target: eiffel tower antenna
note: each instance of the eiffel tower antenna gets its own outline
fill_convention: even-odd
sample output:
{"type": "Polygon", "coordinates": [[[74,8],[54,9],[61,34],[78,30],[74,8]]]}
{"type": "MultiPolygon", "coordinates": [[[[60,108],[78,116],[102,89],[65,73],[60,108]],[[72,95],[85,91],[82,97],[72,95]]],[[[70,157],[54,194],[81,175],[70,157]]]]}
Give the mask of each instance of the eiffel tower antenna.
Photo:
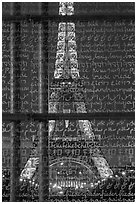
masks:
{"type": "MultiPolygon", "coordinates": [[[[54,78],[55,83],[51,90],[49,94],[49,113],[56,113],[60,112],[67,113],[71,113],[73,110],[77,113],[85,113],[87,112],[85,104],[84,94],[80,85],[78,85],[77,80],[81,80],[78,67],[77,52],[75,32],[75,24],[72,22],[60,22],[58,28],[58,37],[56,57],[55,65],[54,78]],[[70,104],[66,102],[68,97],[70,104]]],[[[89,120],[78,120],[77,123],[79,128],[81,132],[81,138],[84,138],[85,141],[89,141],[93,144],[89,151],[91,156],[92,164],[96,169],[99,179],[105,179],[113,175],[113,172],[109,166],[101,151],[99,147],[96,143],[95,137],[91,123],[89,120]]],[[[39,163],[39,159],[37,153],[37,148],[35,148],[34,154],[32,154],[30,158],[26,163],[25,167],[21,173],[21,180],[26,179],[32,179],[33,176],[39,163]]],[[[59,5],[59,15],[74,15],[74,4],[71,2],[60,2],[59,5]]],[[[54,138],[54,134],[56,122],[55,120],[49,120],[49,138],[54,138]]],[[[65,129],[67,129],[69,125],[69,120],[65,120],[65,129]]],[[[76,160],[76,162],[86,166],[85,162],[76,160]]],[[[88,169],[92,168],[89,163],[87,166],[88,169]]],[[[70,162],[72,158],[67,158],[70,162]]]]}

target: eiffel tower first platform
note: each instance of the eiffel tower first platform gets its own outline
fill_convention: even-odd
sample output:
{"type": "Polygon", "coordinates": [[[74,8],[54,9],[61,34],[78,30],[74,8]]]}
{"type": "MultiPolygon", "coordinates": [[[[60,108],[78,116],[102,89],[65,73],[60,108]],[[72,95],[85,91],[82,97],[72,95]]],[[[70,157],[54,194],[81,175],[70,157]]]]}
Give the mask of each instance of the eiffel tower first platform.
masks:
{"type": "MultiPolygon", "coordinates": [[[[75,190],[78,189],[83,189],[87,187],[94,188],[101,180],[105,180],[113,175],[113,172],[110,168],[106,160],[101,152],[97,138],[95,137],[91,122],[88,120],[71,120],[73,121],[65,120],[50,120],[49,123],[49,161],[49,192],[63,194],[64,190],[71,188],[75,190]]],[[[77,53],[75,30],[75,24],[72,22],[60,22],[58,28],[58,37],[55,67],[53,79],[49,88],[49,113],[87,113],[85,91],[82,80],[81,80],[78,66],[77,53]]],[[[38,177],[39,155],[38,153],[39,139],[37,135],[33,143],[34,147],[31,155],[20,175],[20,181],[28,180],[35,185],[38,185],[38,177]]],[[[59,15],[74,15],[74,4],[71,2],[63,2],[59,4],[59,15]]]]}

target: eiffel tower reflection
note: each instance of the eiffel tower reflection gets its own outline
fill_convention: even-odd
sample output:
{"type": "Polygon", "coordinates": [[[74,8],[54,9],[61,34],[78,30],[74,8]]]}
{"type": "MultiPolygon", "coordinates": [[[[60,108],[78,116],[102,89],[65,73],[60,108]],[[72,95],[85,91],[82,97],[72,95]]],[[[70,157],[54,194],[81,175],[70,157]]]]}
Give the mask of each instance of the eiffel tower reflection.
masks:
{"type": "MultiPolygon", "coordinates": [[[[100,149],[90,121],[86,120],[68,121],[70,120],[60,121],[50,120],[49,124],[50,156],[49,160],[50,164],[49,172],[50,176],[50,190],[63,192],[62,190],[66,188],[82,189],[87,186],[94,187],[100,180],[105,179],[113,175],[113,173],[109,166],[100,149]]],[[[49,89],[49,113],[87,113],[86,105],[86,101],[83,84],[80,75],[78,67],[77,52],[75,30],[75,24],[72,22],[60,22],[58,28],[58,37],[56,57],[54,77],[49,89]]],[[[38,180],[37,171],[39,163],[39,159],[37,150],[38,138],[34,142],[36,145],[33,152],[21,173],[20,180],[29,180],[36,184],[36,180],[38,180]]],[[[71,2],[63,2],[59,4],[59,15],[74,15],[74,4],[71,2]]]]}

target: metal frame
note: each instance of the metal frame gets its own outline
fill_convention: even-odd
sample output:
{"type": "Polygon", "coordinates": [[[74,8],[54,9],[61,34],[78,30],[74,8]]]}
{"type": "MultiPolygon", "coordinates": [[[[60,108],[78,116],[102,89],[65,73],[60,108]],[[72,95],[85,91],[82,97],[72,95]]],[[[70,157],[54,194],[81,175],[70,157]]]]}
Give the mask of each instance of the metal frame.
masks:
{"type": "MultiPolygon", "coordinates": [[[[40,186],[39,193],[39,201],[48,201],[48,158],[48,129],[45,137],[42,133],[41,128],[45,126],[47,127],[48,120],[57,119],[71,119],[75,120],[82,119],[86,119],[90,120],[95,119],[107,120],[111,119],[118,120],[122,119],[131,120],[135,120],[135,112],[115,113],[114,112],[108,113],[100,112],[102,113],[96,113],[66,114],[52,114],[48,113],[48,96],[47,99],[47,109],[46,113],[30,114],[18,113],[15,111],[19,111],[19,107],[15,107],[14,101],[16,100],[15,96],[16,88],[19,84],[17,80],[15,71],[12,66],[11,71],[11,98],[12,102],[11,113],[3,113],[2,117],[3,121],[12,121],[11,128],[12,126],[11,137],[11,174],[10,181],[11,179],[10,202],[14,202],[18,200],[17,196],[17,191],[19,183],[20,157],[19,153],[20,147],[20,135],[15,132],[15,126],[21,122],[19,121],[26,120],[36,120],[40,121],[39,129],[40,141],[40,154],[39,177],[40,186]]],[[[48,20],[59,22],[63,20],[64,21],[85,21],[93,19],[100,19],[108,17],[113,20],[116,19],[120,19],[124,17],[128,19],[134,19],[136,16],[127,14],[120,16],[121,15],[116,16],[112,14],[111,16],[98,15],[86,16],[85,15],[79,16],[58,16],[52,15],[52,16],[45,14],[32,16],[28,15],[20,15],[20,3],[13,3],[12,7],[18,12],[14,15],[11,10],[11,15],[3,16],[3,21],[7,21],[11,22],[11,26],[20,26],[20,22],[25,20],[29,22],[34,21],[40,22],[42,26],[48,26],[48,20]]],[[[18,62],[20,60],[16,58],[16,53],[11,53],[12,60],[18,62]]],[[[11,44],[14,37],[14,34],[11,34],[11,44]]],[[[44,68],[45,72],[48,77],[48,70],[44,68]]],[[[46,83],[47,93],[48,95],[48,83],[46,83]]],[[[48,64],[48,52],[46,58],[48,64]]],[[[48,3],[44,4],[48,7],[48,3]]],[[[18,51],[19,51],[19,47],[16,47],[18,51]]],[[[43,36],[46,38],[47,40],[47,36],[43,36]]],[[[39,80],[41,77],[39,75],[39,80]]]]}
{"type": "Polygon", "coordinates": [[[77,120],[77,119],[84,120],[94,120],[92,119],[101,120],[106,120],[110,119],[115,120],[119,120],[123,119],[130,120],[134,120],[135,118],[135,113],[133,112],[112,112],[108,113],[102,112],[100,112],[95,113],[70,113],[72,114],[66,113],[57,113],[59,114],[53,113],[34,113],[30,114],[18,113],[13,114],[7,113],[3,113],[2,116],[4,121],[16,121],[33,120],[43,121],[48,120],[58,120],[62,119],[77,120]]]}

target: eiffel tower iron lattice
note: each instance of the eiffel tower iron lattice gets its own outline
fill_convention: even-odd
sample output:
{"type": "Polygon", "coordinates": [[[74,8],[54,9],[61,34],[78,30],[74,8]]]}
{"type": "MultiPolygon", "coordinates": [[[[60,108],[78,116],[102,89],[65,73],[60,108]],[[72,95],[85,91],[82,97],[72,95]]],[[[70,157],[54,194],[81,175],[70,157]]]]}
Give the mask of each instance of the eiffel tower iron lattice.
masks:
{"type": "MultiPolygon", "coordinates": [[[[75,30],[75,24],[72,22],[60,22],[58,28],[58,35],[57,50],[56,55],[55,68],[53,80],[49,89],[49,108],[48,113],[87,113],[86,105],[84,87],[80,75],[78,67],[77,52],[75,30]]],[[[89,154],[88,154],[90,162],[83,161],[80,157],[70,156],[63,150],[62,158],[57,156],[52,156],[49,160],[51,171],[54,167],[61,166],[65,166],[65,164],[67,169],[70,164],[77,164],[77,168],[85,168],[88,172],[91,177],[92,185],[100,179],[105,179],[113,175],[113,172],[109,166],[101,151],[99,147],[90,121],[88,120],[78,120],[74,122],[74,124],[78,130],[73,136],[69,136],[69,131],[67,137],[65,134],[59,135],[57,130],[60,123],[59,121],[51,120],[50,119],[48,128],[49,134],[49,139],[55,144],[52,146],[56,146],[56,143],[60,143],[62,146],[62,150],[65,141],[69,141],[70,143],[71,139],[73,144],[80,143],[84,146],[86,141],[90,145],[87,147],[89,154]],[[93,174],[95,174],[95,178],[93,180],[93,174]]],[[[38,146],[38,135],[33,142],[34,148],[32,149],[32,153],[24,168],[21,173],[20,178],[21,181],[26,180],[34,180],[39,163],[38,146]]],[[[74,4],[71,2],[63,2],[59,4],[59,15],[74,15],[74,4]]],[[[67,181],[65,185],[61,180],[59,185],[67,187],[72,186],[78,187],[82,184],[67,181]]],[[[62,133],[67,132],[71,125],[69,120],[64,120],[66,121],[62,121],[63,126],[62,133]]],[[[52,151],[54,151],[54,148],[51,148],[50,153],[52,155],[52,151]]]]}

